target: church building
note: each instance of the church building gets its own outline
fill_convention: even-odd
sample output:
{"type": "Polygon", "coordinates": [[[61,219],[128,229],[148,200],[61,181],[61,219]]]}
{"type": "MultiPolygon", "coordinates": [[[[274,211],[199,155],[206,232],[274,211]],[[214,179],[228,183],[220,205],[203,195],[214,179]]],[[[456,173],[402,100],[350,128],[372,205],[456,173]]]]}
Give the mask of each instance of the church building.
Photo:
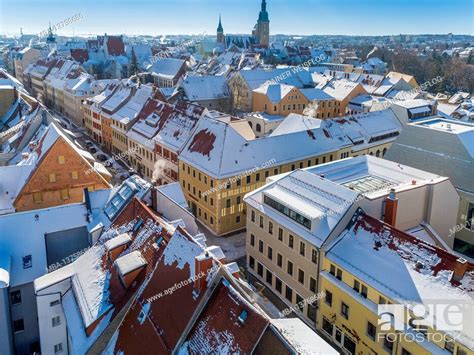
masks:
{"type": "Polygon", "coordinates": [[[253,45],[262,46],[260,47],[268,48],[269,44],[269,16],[266,7],[266,1],[262,0],[261,5],[261,10],[260,10],[257,22],[252,31],[252,36],[248,36],[224,35],[224,32],[220,14],[219,17],[219,23],[217,29],[217,43],[223,44],[225,48],[229,48],[232,46],[236,46],[240,48],[247,48],[253,45]]]}

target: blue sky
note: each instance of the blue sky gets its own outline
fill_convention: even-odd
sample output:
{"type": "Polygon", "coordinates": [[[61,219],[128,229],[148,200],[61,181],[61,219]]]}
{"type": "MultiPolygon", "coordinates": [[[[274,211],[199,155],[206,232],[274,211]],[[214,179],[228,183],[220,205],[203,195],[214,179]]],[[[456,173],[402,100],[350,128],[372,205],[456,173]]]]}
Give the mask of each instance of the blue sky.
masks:
{"type": "MultiPolygon", "coordinates": [[[[256,21],[260,7],[260,0],[74,0],[0,0],[0,34],[18,34],[21,25],[24,33],[36,33],[46,29],[50,20],[52,25],[79,13],[83,16],[81,20],[60,30],[58,34],[130,34],[214,34],[217,26],[218,14],[222,14],[223,25],[225,33],[249,33],[256,21]]],[[[358,35],[436,33],[474,34],[474,0],[285,0],[267,0],[271,33],[302,34],[349,34],[358,35]]]]}

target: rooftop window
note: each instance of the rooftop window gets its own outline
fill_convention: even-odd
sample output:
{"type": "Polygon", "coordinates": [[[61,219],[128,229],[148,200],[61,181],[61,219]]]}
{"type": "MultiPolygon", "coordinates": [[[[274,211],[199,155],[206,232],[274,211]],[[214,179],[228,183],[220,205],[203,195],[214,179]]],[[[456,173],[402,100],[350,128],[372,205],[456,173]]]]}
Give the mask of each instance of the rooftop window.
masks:
{"type": "Polygon", "coordinates": [[[265,195],[264,196],[264,203],[272,207],[281,213],[285,215],[308,229],[311,229],[311,221],[297,212],[287,207],[280,203],[265,195]]]}

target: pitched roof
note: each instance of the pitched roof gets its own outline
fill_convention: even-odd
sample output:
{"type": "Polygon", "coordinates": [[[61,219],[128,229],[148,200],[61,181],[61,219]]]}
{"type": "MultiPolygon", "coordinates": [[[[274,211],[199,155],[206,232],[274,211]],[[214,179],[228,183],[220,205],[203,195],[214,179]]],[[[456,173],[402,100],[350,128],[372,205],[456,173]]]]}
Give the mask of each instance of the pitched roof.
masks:
{"type": "Polygon", "coordinates": [[[329,82],[323,89],[324,92],[338,100],[345,100],[356,88],[360,84],[344,79],[340,79],[342,80],[337,80],[329,82]]]}
{"type": "Polygon", "coordinates": [[[230,93],[225,76],[216,76],[212,75],[202,76],[191,76],[187,75],[181,82],[179,86],[183,88],[186,97],[188,101],[210,100],[229,97],[230,93]]]}
{"type": "Polygon", "coordinates": [[[265,94],[272,103],[278,103],[287,95],[294,89],[294,86],[287,85],[285,84],[278,83],[276,84],[265,84],[254,90],[253,91],[257,93],[260,93],[265,94]]]}
{"type": "Polygon", "coordinates": [[[217,352],[223,354],[237,353],[248,354],[252,352],[270,321],[266,318],[231,285],[224,277],[218,284],[211,297],[195,322],[193,328],[187,336],[179,351],[185,351],[188,353],[200,354],[217,352]]]}
{"type": "Polygon", "coordinates": [[[86,49],[76,48],[70,50],[71,54],[71,57],[78,62],[82,64],[88,60],[89,60],[89,55],[87,50],[86,49]]]}
{"type": "Polygon", "coordinates": [[[186,162],[217,178],[233,176],[262,164],[262,162],[273,161],[273,165],[277,165],[338,150],[351,144],[348,139],[339,135],[333,136],[331,130],[315,128],[291,133],[265,137],[251,140],[247,140],[233,128],[231,124],[208,117],[203,117],[199,122],[193,135],[181,152],[180,158],[186,162]],[[283,151],[282,146],[286,147],[283,151]]]}
{"type": "MultiPolygon", "coordinates": [[[[363,282],[390,298],[393,302],[407,305],[422,304],[433,304],[436,300],[446,303],[465,304],[472,303],[474,296],[474,267],[473,263],[467,263],[467,270],[460,282],[452,277],[459,257],[398,230],[360,211],[353,216],[352,221],[328,250],[325,256],[331,261],[348,271],[363,282]]],[[[445,331],[470,349],[474,347],[474,330],[472,322],[467,318],[463,318],[463,331],[445,331]]],[[[463,317],[473,317],[466,310],[463,317]]],[[[324,275],[330,279],[330,275],[324,275]]]]}
{"type": "Polygon", "coordinates": [[[155,62],[149,69],[154,76],[158,76],[163,77],[169,79],[174,79],[182,68],[184,67],[186,63],[184,60],[172,58],[161,58],[155,62]]]}
{"type": "Polygon", "coordinates": [[[77,353],[85,353],[94,342],[97,337],[130,299],[140,287],[154,269],[164,250],[163,246],[169,240],[176,230],[161,219],[149,208],[135,197],[120,214],[112,225],[101,236],[98,242],[74,262],[54,272],[35,280],[36,293],[65,278],[71,278],[73,292],[69,292],[68,299],[63,302],[63,306],[71,339],[71,345],[77,353]],[[125,288],[120,279],[118,263],[122,262],[131,255],[139,255],[144,268],[129,287],[125,288]],[[114,263],[109,259],[106,244],[115,238],[119,237],[123,233],[128,233],[132,240],[114,263]],[[86,331],[90,326],[91,331],[86,336],[86,331]],[[101,325],[94,329],[96,323],[101,325]]]}
{"type": "MultiPolygon", "coordinates": [[[[183,285],[183,281],[188,280],[196,275],[195,258],[204,253],[203,247],[198,244],[182,229],[178,227],[175,232],[171,235],[158,260],[151,276],[140,290],[124,319],[109,343],[108,348],[114,352],[121,351],[125,353],[133,353],[138,347],[142,353],[170,353],[175,347],[180,337],[204,295],[204,291],[198,294],[194,290],[194,285],[192,281],[183,285]],[[174,287],[181,283],[183,287],[174,287]],[[146,342],[141,341],[146,338],[146,342]]],[[[205,279],[203,284],[207,285],[205,279]]]]}
{"type": "Polygon", "coordinates": [[[122,36],[107,36],[107,50],[110,55],[116,56],[125,55],[125,49],[122,36]]]}

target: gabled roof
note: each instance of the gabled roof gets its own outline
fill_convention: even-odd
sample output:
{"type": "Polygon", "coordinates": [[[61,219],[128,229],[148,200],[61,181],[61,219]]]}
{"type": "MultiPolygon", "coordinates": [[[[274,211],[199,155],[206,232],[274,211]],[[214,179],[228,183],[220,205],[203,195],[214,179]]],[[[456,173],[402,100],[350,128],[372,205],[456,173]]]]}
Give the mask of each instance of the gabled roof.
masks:
{"type": "Polygon", "coordinates": [[[300,88],[304,86],[300,80],[298,75],[287,75],[288,70],[291,74],[291,68],[277,68],[275,69],[267,70],[261,69],[243,70],[239,71],[240,76],[242,77],[250,88],[252,90],[259,88],[263,84],[268,81],[274,80],[281,83],[294,86],[300,88]]]}
{"type": "Polygon", "coordinates": [[[207,354],[211,353],[228,354],[248,354],[252,352],[269,323],[269,320],[265,317],[249,302],[223,277],[213,292],[211,297],[195,322],[192,329],[178,351],[194,354],[207,354]]]}
{"type": "Polygon", "coordinates": [[[139,120],[133,125],[131,130],[127,134],[128,137],[149,147],[152,147],[153,143],[151,139],[155,142],[165,146],[174,151],[179,151],[188,140],[196,125],[199,121],[208,111],[204,107],[184,101],[180,101],[174,105],[160,101],[161,100],[150,99],[145,105],[138,116],[139,120]]]}
{"type": "Polygon", "coordinates": [[[155,62],[149,69],[153,76],[157,76],[162,77],[169,79],[174,79],[186,64],[184,60],[172,58],[161,58],[155,62]]]}
{"type": "MultiPolygon", "coordinates": [[[[145,104],[154,94],[153,87],[149,85],[140,85],[137,89],[132,91],[132,95],[128,101],[121,107],[111,115],[112,120],[117,121],[123,124],[126,124],[137,117],[143,108],[145,104]]],[[[110,98],[105,104],[106,107],[109,104],[110,98]]]]}
{"type": "Polygon", "coordinates": [[[328,83],[323,89],[324,92],[340,101],[345,100],[357,87],[360,83],[350,81],[345,79],[335,80],[328,83]]]}
{"type": "Polygon", "coordinates": [[[107,36],[107,50],[110,55],[115,56],[125,55],[125,49],[122,36],[107,36]]]}
{"type": "Polygon", "coordinates": [[[210,100],[229,97],[230,95],[229,90],[225,76],[216,76],[212,75],[202,76],[188,76],[184,77],[179,85],[179,86],[183,88],[186,97],[188,101],[210,100]]]}
{"type": "Polygon", "coordinates": [[[70,50],[71,54],[71,57],[78,62],[82,64],[88,60],[89,60],[89,55],[87,50],[86,49],[76,48],[77,49],[72,49],[70,50]]]}
{"type": "Polygon", "coordinates": [[[106,113],[111,114],[115,113],[119,109],[129,101],[133,94],[136,88],[126,84],[122,83],[114,89],[113,94],[109,96],[106,100],[101,103],[101,107],[106,113]]]}
{"type": "Polygon", "coordinates": [[[141,201],[135,198],[127,206],[112,225],[101,236],[98,242],[74,262],[54,272],[35,280],[35,291],[39,292],[56,283],[67,278],[71,279],[71,289],[64,298],[63,306],[72,347],[76,353],[85,353],[93,344],[97,338],[122,309],[153,271],[163,252],[165,243],[179,230],[166,223],[141,201]],[[105,244],[123,233],[129,233],[131,241],[119,256],[118,260],[132,253],[140,255],[144,268],[136,278],[134,283],[127,288],[123,286],[116,263],[109,259],[105,244]]]}
{"type": "MultiPolygon", "coordinates": [[[[108,349],[114,352],[121,351],[126,354],[131,354],[139,348],[142,353],[170,353],[177,343],[203,296],[204,292],[198,293],[194,292],[194,285],[192,281],[188,282],[180,287],[174,287],[176,285],[188,280],[196,275],[195,259],[205,251],[186,231],[179,227],[169,236],[168,241],[160,254],[153,272],[139,291],[137,297],[109,343],[108,349]],[[143,339],[148,339],[144,343],[143,339]],[[168,291],[173,288],[172,292],[168,291]]],[[[206,277],[202,281],[207,285],[206,277]]]]}
{"type": "Polygon", "coordinates": [[[269,100],[273,103],[278,103],[291,92],[294,88],[294,86],[292,86],[280,83],[275,84],[265,84],[252,91],[259,93],[266,95],[269,100]]]}
{"type": "MultiPolygon", "coordinates": [[[[16,199],[32,177],[43,160],[51,148],[60,140],[62,140],[68,144],[77,154],[78,158],[83,160],[86,165],[93,171],[94,169],[95,158],[90,153],[79,148],[55,123],[51,123],[44,131],[39,131],[43,135],[35,142],[35,145],[30,147],[25,148],[24,152],[27,156],[18,163],[18,167],[14,168],[8,167],[0,167],[0,175],[2,170],[5,170],[6,176],[13,177],[13,178],[17,175],[17,180],[11,179],[6,179],[1,182],[11,182],[6,188],[9,192],[17,191],[16,195],[10,197],[16,199]],[[21,176],[17,174],[21,173],[27,173],[21,176]],[[24,183],[20,187],[20,182],[24,183]]],[[[7,208],[9,207],[3,203],[3,208],[7,208]]],[[[105,180],[101,177],[105,184],[109,184],[105,180]]],[[[6,201],[4,197],[3,202],[6,201]]]]}

